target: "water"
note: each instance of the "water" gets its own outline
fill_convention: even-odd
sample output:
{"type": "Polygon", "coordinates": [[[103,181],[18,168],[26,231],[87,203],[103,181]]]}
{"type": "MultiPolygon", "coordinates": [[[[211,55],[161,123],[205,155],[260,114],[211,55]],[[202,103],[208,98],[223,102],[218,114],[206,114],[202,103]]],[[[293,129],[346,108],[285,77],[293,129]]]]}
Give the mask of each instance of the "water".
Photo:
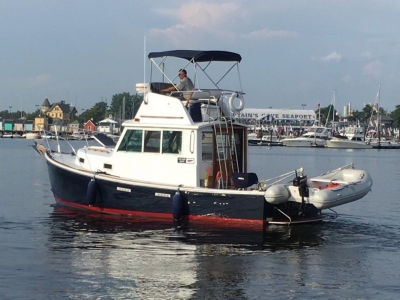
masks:
{"type": "Polygon", "coordinates": [[[250,147],[250,169],[255,171],[260,179],[265,179],[303,166],[309,177],[354,161],[356,167],[368,170],[374,181],[373,191],[361,200],[336,208],[340,216],[335,220],[319,224],[294,226],[269,226],[265,232],[252,232],[222,228],[217,230],[198,224],[188,224],[188,228],[177,228],[170,222],[154,222],[131,219],[122,220],[78,213],[54,207],[45,162],[30,146],[33,141],[4,139],[0,143],[1,190],[0,233],[0,299],[266,299],[271,297],[278,299],[397,299],[400,291],[400,245],[398,184],[400,177],[400,150],[362,150],[352,151],[325,149],[315,149],[250,147]]]}

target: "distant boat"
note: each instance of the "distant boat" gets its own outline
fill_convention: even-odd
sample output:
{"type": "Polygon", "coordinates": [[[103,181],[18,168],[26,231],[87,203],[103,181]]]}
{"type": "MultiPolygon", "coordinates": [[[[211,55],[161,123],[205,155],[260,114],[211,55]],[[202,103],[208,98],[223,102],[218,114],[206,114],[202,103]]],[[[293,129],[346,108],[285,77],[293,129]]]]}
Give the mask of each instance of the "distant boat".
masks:
{"type": "Polygon", "coordinates": [[[277,136],[264,135],[262,138],[257,138],[256,134],[254,133],[250,133],[248,136],[248,145],[251,146],[283,146],[283,143],[279,140],[277,136]]]}
{"type": "Polygon", "coordinates": [[[9,132],[4,132],[6,133],[3,133],[1,137],[4,138],[13,138],[13,134],[9,132]]]}
{"type": "MultiPolygon", "coordinates": [[[[383,137],[381,137],[381,126],[380,103],[380,83],[379,85],[378,92],[376,97],[376,101],[373,107],[372,108],[372,112],[376,111],[376,126],[375,128],[371,127],[372,128],[367,131],[373,135],[368,137],[367,140],[368,143],[371,144],[374,149],[399,149],[400,145],[387,140],[383,137]],[[373,136],[377,133],[377,137],[373,136]]],[[[370,120],[370,125],[373,125],[372,118],[372,114],[370,120]]]]}
{"type": "Polygon", "coordinates": [[[331,139],[326,141],[326,147],[331,148],[354,149],[372,149],[373,147],[365,138],[364,129],[361,127],[347,127],[343,135],[336,136],[331,139]]]}
{"type": "Polygon", "coordinates": [[[15,133],[9,132],[5,132],[7,133],[2,133],[4,134],[0,137],[5,138],[21,138],[21,135],[15,133]]]}
{"type": "Polygon", "coordinates": [[[27,133],[22,136],[23,137],[25,137],[27,139],[39,139],[41,138],[40,134],[32,132],[31,133],[27,133]]]}
{"type": "Polygon", "coordinates": [[[299,137],[287,138],[281,140],[282,144],[289,147],[310,147],[317,146],[322,147],[326,144],[326,140],[330,137],[329,130],[327,127],[319,126],[312,126],[308,128],[308,131],[299,137]]]}

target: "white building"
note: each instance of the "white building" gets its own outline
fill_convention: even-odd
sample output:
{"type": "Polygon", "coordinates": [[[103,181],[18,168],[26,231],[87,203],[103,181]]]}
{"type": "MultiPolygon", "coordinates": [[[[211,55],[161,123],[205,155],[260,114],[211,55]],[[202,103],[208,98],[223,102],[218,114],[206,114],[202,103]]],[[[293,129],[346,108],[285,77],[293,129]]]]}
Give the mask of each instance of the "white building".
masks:
{"type": "Polygon", "coordinates": [[[118,133],[119,127],[117,122],[110,118],[107,118],[98,122],[97,131],[99,132],[115,134],[118,133]]]}

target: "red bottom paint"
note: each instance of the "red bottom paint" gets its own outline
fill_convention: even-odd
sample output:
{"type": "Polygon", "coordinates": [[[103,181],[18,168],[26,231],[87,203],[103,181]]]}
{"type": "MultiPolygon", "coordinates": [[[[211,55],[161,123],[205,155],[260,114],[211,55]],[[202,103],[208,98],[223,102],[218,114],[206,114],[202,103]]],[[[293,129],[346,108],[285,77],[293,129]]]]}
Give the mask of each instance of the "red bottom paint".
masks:
{"type": "MultiPolygon", "coordinates": [[[[136,211],[116,209],[110,208],[104,208],[96,206],[90,206],[81,204],[73,203],[63,200],[57,197],[55,197],[56,202],[61,205],[68,207],[85,211],[93,213],[100,213],[114,216],[118,215],[126,217],[142,217],[158,219],[167,219],[172,220],[173,218],[172,214],[166,213],[156,213],[136,211]]],[[[206,223],[209,225],[211,223],[220,227],[225,227],[257,229],[260,230],[268,223],[266,221],[260,220],[238,219],[218,217],[214,216],[200,216],[186,215],[182,219],[202,223],[206,223]]]]}

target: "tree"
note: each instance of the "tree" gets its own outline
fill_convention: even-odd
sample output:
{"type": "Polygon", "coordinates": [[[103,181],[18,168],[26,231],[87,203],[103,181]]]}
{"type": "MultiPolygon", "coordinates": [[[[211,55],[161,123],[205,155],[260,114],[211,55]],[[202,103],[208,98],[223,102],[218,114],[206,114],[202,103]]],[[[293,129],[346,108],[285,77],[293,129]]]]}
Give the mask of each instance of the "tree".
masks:
{"type": "Polygon", "coordinates": [[[31,113],[27,113],[26,115],[26,119],[29,120],[33,120],[41,114],[39,113],[41,113],[39,109],[37,109],[37,110],[31,113]]]}
{"type": "Polygon", "coordinates": [[[85,111],[81,114],[80,115],[78,119],[80,122],[84,122],[90,120],[88,119],[92,119],[95,123],[96,122],[103,120],[106,112],[107,106],[106,102],[101,101],[101,102],[96,103],[93,107],[85,111]]]}
{"type": "Polygon", "coordinates": [[[400,105],[398,105],[396,106],[394,111],[390,113],[390,117],[394,120],[394,127],[399,128],[400,128],[400,105]]]}
{"type": "Polygon", "coordinates": [[[362,111],[360,111],[356,110],[352,112],[352,116],[351,116],[347,118],[351,121],[357,121],[357,120],[362,124],[366,122],[365,113],[362,111]]]}
{"type": "MultiPolygon", "coordinates": [[[[330,105],[326,107],[319,109],[321,110],[320,115],[321,113],[321,124],[325,124],[327,122],[332,121],[332,117],[334,121],[338,121],[339,119],[336,109],[334,109],[333,105],[330,105]],[[334,110],[333,112],[331,111],[334,110]]],[[[317,113],[316,113],[317,115],[319,114],[317,113]]]]}
{"type": "Polygon", "coordinates": [[[143,97],[138,95],[139,94],[134,95],[130,95],[130,93],[125,92],[123,93],[115,94],[112,98],[112,99],[109,112],[114,116],[114,119],[123,119],[121,120],[129,119],[133,118],[137,112],[141,103],[143,99],[143,97]],[[123,117],[123,111],[122,106],[123,108],[124,97],[125,99],[125,114],[123,117]]]}

